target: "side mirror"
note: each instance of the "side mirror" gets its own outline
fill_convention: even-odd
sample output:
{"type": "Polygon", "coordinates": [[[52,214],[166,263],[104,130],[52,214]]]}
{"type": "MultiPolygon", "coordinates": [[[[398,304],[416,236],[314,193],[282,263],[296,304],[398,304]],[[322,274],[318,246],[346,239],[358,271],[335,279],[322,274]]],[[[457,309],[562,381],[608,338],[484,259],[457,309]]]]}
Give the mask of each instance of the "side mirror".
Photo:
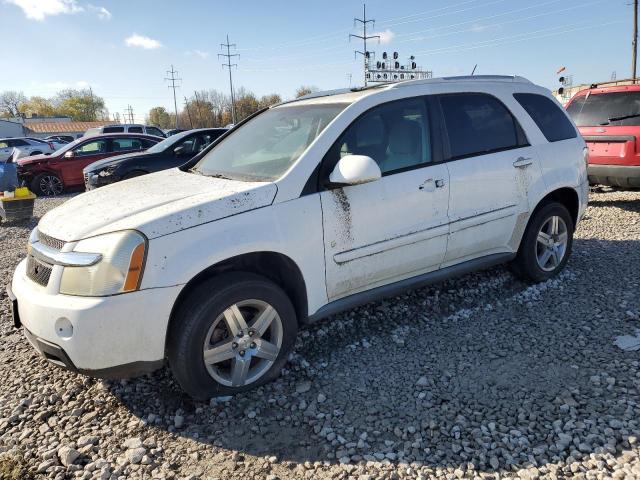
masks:
{"type": "Polygon", "coordinates": [[[174,154],[177,156],[181,156],[185,154],[186,152],[186,150],[184,146],[179,146],[174,149],[174,154]]]}
{"type": "Polygon", "coordinates": [[[370,157],[362,155],[346,155],[340,159],[329,177],[330,184],[336,185],[354,185],[367,183],[378,180],[382,177],[381,171],[377,163],[370,157]]]}
{"type": "Polygon", "coordinates": [[[73,151],[68,151],[64,154],[64,158],[73,158],[75,155],[73,151]]]}

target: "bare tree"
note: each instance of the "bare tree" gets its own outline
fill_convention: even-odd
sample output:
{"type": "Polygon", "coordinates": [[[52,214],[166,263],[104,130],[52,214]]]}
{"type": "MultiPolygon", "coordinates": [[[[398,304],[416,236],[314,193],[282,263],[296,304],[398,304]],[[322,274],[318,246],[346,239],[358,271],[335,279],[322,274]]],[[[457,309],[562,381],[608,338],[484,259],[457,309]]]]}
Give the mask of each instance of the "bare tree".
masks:
{"type": "Polygon", "coordinates": [[[298,98],[311,93],[318,91],[318,88],[314,86],[308,86],[302,85],[304,86],[301,86],[296,90],[295,97],[298,98]]]}
{"type": "Polygon", "coordinates": [[[15,118],[23,116],[21,106],[28,100],[22,92],[12,91],[5,91],[0,94],[0,116],[7,118],[15,117],[15,118]]]}

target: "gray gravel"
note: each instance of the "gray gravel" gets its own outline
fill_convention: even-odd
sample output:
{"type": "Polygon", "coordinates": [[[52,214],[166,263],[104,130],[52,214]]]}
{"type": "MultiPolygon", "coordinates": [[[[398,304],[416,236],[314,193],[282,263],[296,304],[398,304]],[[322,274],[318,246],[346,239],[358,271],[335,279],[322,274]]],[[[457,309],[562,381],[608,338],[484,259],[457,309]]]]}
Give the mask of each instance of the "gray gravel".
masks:
{"type": "MultiPolygon", "coordinates": [[[[593,193],[587,215],[577,233],[573,256],[565,273],[548,283],[532,286],[517,281],[505,268],[496,268],[359,308],[303,329],[287,369],[279,380],[250,393],[200,404],[184,396],[165,370],[140,379],[116,382],[99,381],[64,372],[38,358],[21,334],[11,328],[4,292],[0,296],[0,477],[107,478],[338,478],[370,479],[379,478],[640,478],[639,351],[620,349],[615,339],[635,334],[640,324],[640,192],[593,193]]],[[[23,251],[31,224],[0,225],[0,274],[6,284],[23,251]]],[[[65,200],[37,200],[38,215],[65,200]]]]}

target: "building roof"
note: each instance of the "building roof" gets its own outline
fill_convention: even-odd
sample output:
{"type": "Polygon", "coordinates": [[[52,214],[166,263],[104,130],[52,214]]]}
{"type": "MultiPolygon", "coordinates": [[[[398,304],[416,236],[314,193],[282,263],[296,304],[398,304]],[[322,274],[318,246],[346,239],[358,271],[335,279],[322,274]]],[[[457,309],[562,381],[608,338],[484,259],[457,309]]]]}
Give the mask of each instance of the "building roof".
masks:
{"type": "Polygon", "coordinates": [[[73,122],[44,122],[30,123],[24,127],[34,133],[45,133],[50,134],[83,132],[90,128],[100,127],[102,126],[115,124],[113,121],[73,122]]]}

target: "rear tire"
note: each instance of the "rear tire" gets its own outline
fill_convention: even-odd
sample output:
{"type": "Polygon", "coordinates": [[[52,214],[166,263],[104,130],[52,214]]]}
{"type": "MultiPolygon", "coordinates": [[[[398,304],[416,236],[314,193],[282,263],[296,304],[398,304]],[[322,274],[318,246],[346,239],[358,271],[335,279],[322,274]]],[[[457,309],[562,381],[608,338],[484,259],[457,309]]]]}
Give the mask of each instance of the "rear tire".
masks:
{"type": "Polygon", "coordinates": [[[64,190],[64,185],[59,177],[53,173],[46,172],[38,175],[34,178],[31,184],[31,190],[38,195],[45,196],[60,195],[64,190]]]}
{"type": "Polygon", "coordinates": [[[563,270],[571,254],[574,229],[572,217],[565,206],[557,202],[551,202],[544,205],[533,214],[523,236],[516,259],[512,262],[512,270],[519,276],[527,281],[542,282],[554,277],[563,270]]]}
{"type": "Polygon", "coordinates": [[[170,367],[176,380],[189,395],[197,399],[206,400],[215,396],[231,395],[251,389],[275,379],[280,373],[295,342],[297,331],[297,321],[294,308],[289,298],[280,287],[264,277],[249,273],[235,272],[222,275],[196,286],[181,303],[172,321],[167,340],[167,355],[170,367]]]}

